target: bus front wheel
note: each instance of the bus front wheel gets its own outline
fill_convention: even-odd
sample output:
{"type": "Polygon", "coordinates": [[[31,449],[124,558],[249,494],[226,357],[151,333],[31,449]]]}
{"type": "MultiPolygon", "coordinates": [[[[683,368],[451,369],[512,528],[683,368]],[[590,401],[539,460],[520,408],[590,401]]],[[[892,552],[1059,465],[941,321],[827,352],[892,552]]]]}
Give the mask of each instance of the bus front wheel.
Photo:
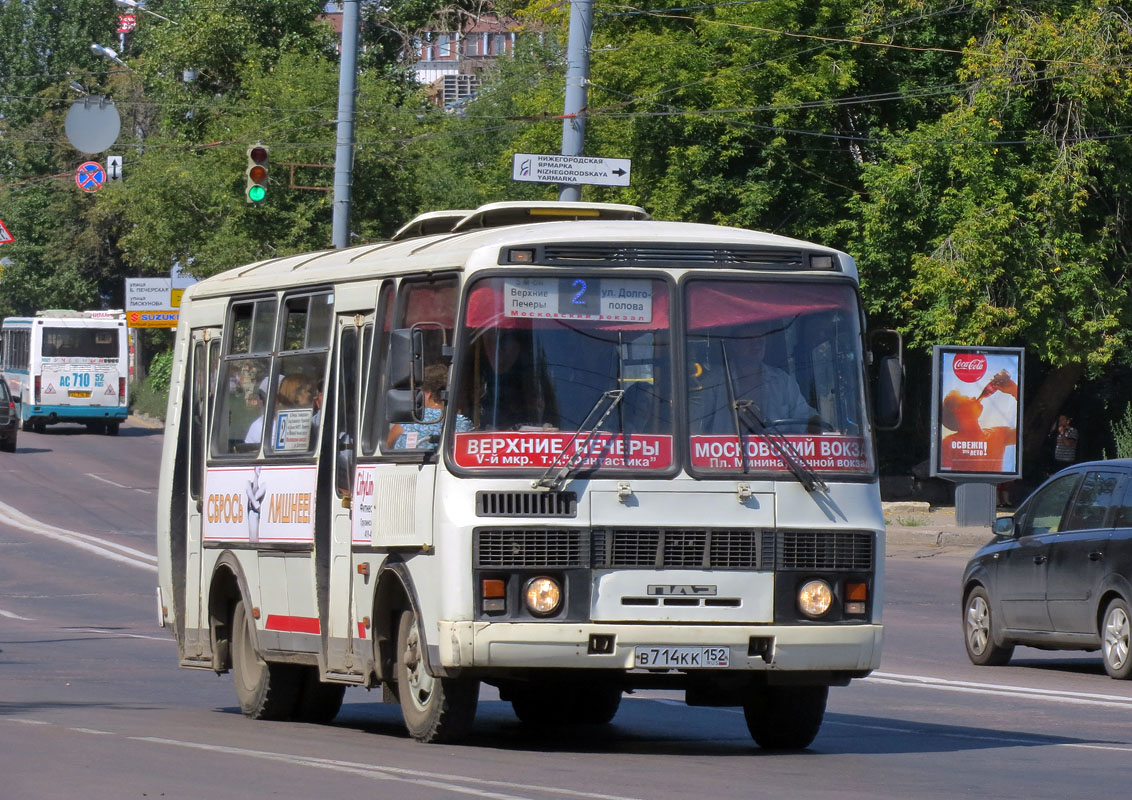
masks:
{"type": "Polygon", "coordinates": [[[231,654],[233,676],[240,707],[245,716],[253,719],[276,720],[290,719],[294,714],[299,694],[301,673],[296,665],[269,663],[261,659],[256,652],[251,626],[252,622],[241,599],[237,604],[233,613],[231,654]]]}
{"type": "Polygon", "coordinates": [[[410,609],[401,613],[397,634],[395,678],[397,694],[405,724],[411,736],[419,741],[429,743],[444,743],[458,741],[470,732],[476,711],[479,687],[478,681],[461,678],[444,678],[431,676],[426,668],[417,615],[410,609]]]}
{"type": "Polygon", "coordinates": [[[757,744],[764,749],[775,750],[804,749],[812,743],[822,724],[828,693],[828,686],[769,686],[753,690],[744,705],[744,714],[749,731],[757,744]]]}

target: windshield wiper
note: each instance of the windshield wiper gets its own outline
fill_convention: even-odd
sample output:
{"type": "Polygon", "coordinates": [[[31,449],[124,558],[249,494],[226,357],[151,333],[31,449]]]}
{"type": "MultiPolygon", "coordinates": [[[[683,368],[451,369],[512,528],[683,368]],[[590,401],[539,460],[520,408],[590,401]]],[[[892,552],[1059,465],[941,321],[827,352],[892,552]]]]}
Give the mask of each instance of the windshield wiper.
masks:
{"type": "Polygon", "coordinates": [[[623,388],[605,391],[595,403],[575,433],[566,444],[561,452],[556,456],[542,476],[532,482],[532,488],[547,488],[553,490],[559,489],[565,481],[577,468],[582,459],[589,453],[589,448],[599,429],[613,410],[618,407],[625,394],[623,388]],[[602,409],[603,404],[608,404],[592,426],[587,427],[587,423],[602,409]],[[581,436],[585,437],[581,446],[570,453],[570,449],[581,436]],[[567,457],[565,463],[558,465],[563,457],[567,457]],[[552,475],[557,467],[558,473],[552,475]]]}
{"type": "Polygon", "coordinates": [[[741,422],[747,429],[761,436],[808,492],[819,490],[823,492],[828,491],[828,486],[813,470],[785,435],[764,417],[757,405],[752,400],[737,398],[732,374],[725,344],[721,342],[722,360],[727,383],[729,403],[733,416],[739,441],[743,473],[749,472],[746,448],[741,422]]]}

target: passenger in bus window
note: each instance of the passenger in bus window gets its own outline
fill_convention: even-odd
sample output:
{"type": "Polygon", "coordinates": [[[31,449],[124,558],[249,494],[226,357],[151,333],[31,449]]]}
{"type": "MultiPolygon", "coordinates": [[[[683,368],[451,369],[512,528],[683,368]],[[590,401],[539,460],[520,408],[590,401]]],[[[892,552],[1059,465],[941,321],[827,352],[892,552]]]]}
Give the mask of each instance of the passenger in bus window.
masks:
{"type": "Polygon", "coordinates": [[[250,424],[245,434],[244,440],[245,444],[257,444],[261,443],[264,418],[266,411],[267,394],[270,377],[264,376],[258,385],[254,397],[249,399],[249,405],[255,403],[261,408],[260,413],[250,424]]]}
{"type": "MultiPolygon", "coordinates": [[[[434,364],[425,368],[421,387],[424,397],[424,422],[419,423],[391,424],[386,440],[386,449],[436,449],[439,438],[443,405],[441,398],[447,379],[447,368],[439,364],[434,364]]],[[[464,416],[457,413],[455,425],[458,432],[472,431],[472,423],[464,416]]]]}
{"type": "Polygon", "coordinates": [[[297,451],[308,450],[311,439],[314,404],[317,391],[313,381],[301,372],[283,377],[278,389],[275,414],[272,431],[273,441],[272,447],[277,450],[297,451]],[[285,412],[300,412],[296,414],[288,413],[288,428],[282,432],[280,428],[280,420],[285,412]],[[303,415],[304,410],[309,413],[303,415]]]}

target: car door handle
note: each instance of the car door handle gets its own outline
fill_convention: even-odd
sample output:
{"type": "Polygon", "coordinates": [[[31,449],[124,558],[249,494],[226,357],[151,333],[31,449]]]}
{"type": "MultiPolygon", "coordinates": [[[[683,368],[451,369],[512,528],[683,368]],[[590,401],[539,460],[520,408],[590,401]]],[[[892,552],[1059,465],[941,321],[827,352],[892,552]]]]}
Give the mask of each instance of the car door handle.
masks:
{"type": "Polygon", "coordinates": [[[1034,556],[1033,560],[1035,564],[1042,564],[1047,561],[1047,557],[1044,555],[1038,555],[1034,556]]]}
{"type": "Polygon", "coordinates": [[[1090,561],[1101,561],[1105,555],[1102,552],[1094,551],[1089,553],[1088,557],[1090,561]]]}

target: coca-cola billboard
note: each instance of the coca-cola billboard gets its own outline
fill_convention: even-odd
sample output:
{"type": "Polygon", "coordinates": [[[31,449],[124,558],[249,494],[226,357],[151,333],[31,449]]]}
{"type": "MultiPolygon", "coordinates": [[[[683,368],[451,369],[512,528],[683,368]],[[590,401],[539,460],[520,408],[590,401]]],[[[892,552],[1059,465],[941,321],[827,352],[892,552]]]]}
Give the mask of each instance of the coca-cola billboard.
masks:
{"type": "Polygon", "coordinates": [[[933,351],[933,396],[931,442],[931,474],[940,477],[969,480],[982,478],[989,483],[1021,478],[1022,381],[1023,349],[1019,348],[982,348],[937,346],[933,351]]]}

